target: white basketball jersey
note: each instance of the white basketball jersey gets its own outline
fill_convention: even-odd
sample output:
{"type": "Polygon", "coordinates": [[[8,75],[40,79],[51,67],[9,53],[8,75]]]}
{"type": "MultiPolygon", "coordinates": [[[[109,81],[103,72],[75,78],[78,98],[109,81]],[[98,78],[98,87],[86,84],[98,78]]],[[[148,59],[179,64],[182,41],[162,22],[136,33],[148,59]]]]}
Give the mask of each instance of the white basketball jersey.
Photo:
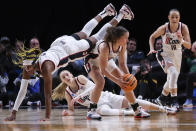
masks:
{"type": "MultiPolygon", "coordinates": [[[[113,58],[117,57],[122,48],[121,45],[119,48],[116,53],[115,51],[114,53],[112,43],[108,43],[110,44],[107,43],[108,47],[109,47],[109,57],[108,55],[109,60],[113,58]]],[[[105,41],[101,40],[96,43],[96,47],[90,52],[93,54],[99,54],[100,50],[99,52],[99,48],[100,44],[101,44],[105,41]]]]}
{"type": "Polygon", "coordinates": [[[66,92],[73,98],[75,98],[79,95],[85,91],[90,88],[92,88],[92,90],[88,92],[85,96],[79,98],[79,100],[77,100],[77,104],[78,103],[85,106],[89,106],[90,104],[90,94],[94,87],[94,86],[85,87],[87,86],[85,85],[80,83],[77,77],[76,78],[76,82],[78,86],[78,88],[79,88],[77,92],[73,92],[70,87],[68,87],[66,88],[66,92]]]}
{"type": "Polygon", "coordinates": [[[170,52],[174,51],[179,50],[181,51],[182,47],[182,43],[180,43],[180,41],[178,39],[177,34],[179,33],[183,33],[181,32],[182,28],[182,24],[180,21],[179,24],[177,31],[173,33],[171,33],[169,27],[170,29],[169,24],[170,23],[166,23],[166,29],[165,33],[162,37],[163,45],[163,51],[166,52],[170,52]]]}
{"type": "Polygon", "coordinates": [[[55,40],[51,45],[49,49],[41,54],[38,60],[40,68],[40,70],[42,65],[46,60],[52,61],[55,67],[55,69],[59,69],[57,68],[66,66],[69,62],[72,62],[78,59],[80,59],[84,57],[88,54],[88,49],[89,51],[90,46],[88,41],[84,39],[80,40],[76,40],[75,38],[71,36],[65,36],[67,35],[60,37],[55,40]]]}
{"type": "MultiPolygon", "coordinates": [[[[99,49],[100,43],[101,45],[104,41],[102,39],[100,42],[99,40],[96,44],[96,47],[90,52],[90,56],[89,54],[86,58],[85,56],[84,65],[85,69],[87,72],[88,74],[91,71],[92,67],[92,66],[96,66],[99,67],[100,65],[99,60],[100,62],[99,51],[100,53],[99,49]]],[[[116,65],[113,59],[113,58],[117,57],[122,48],[122,46],[120,46],[117,52],[114,52],[113,49],[112,43],[111,43],[109,44],[108,45],[109,49],[109,53],[108,60],[109,60],[108,65],[106,68],[109,72],[112,72],[115,67],[116,69],[116,65]]]]}

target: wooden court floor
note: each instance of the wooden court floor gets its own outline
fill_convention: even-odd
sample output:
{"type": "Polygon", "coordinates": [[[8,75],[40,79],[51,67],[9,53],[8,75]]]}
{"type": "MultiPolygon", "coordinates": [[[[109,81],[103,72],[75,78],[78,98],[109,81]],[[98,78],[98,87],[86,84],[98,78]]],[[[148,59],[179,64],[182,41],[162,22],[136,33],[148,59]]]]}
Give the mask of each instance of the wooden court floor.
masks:
{"type": "Polygon", "coordinates": [[[61,115],[62,109],[52,109],[52,116],[50,121],[44,122],[40,122],[39,120],[44,117],[45,110],[38,108],[35,109],[29,108],[25,109],[22,109],[18,112],[16,121],[9,122],[5,122],[3,119],[9,115],[11,110],[9,109],[0,109],[0,131],[196,131],[196,109],[191,109],[193,110],[186,111],[182,109],[178,114],[174,115],[167,115],[163,113],[155,112],[150,112],[151,117],[147,119],[136,119],[132,116],[103,116],[102,121],[90,120],[86,120],[86,115],[87,109],[76,109],[76,115],[72,116],[62,117],[61,115]]]}

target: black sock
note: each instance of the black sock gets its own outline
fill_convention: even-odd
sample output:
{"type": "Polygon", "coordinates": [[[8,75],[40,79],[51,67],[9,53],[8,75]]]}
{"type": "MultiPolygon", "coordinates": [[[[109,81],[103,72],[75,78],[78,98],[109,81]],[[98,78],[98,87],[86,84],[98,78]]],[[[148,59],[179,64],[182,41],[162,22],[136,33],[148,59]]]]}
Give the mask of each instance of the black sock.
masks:
{"type": "Polygon", "coordinates": [[[139,104],[137,103],[133,103],[135,104],[131,104],[131,108],[132,107],[135,112],[139,106],[139,104]]]}
{"type": "Polygon", "coordinates": [[[161,93],[160,100],[165,101],[166,101],[167,97],[168,96],[166,96],[162,94],[161,93]]]}
{"type": "Polygon", "coordinates": [[[97,107],[97,104],[95,103],[90,103],[90,105],[89,110],[94,109],[98,108],[97,107]]]}

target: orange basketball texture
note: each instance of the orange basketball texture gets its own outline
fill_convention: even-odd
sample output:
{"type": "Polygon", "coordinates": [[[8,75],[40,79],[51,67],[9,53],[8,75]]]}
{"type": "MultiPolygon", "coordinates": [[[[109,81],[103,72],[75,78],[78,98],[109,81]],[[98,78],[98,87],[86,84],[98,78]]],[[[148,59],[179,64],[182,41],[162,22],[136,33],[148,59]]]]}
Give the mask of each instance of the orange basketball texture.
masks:
{"type": "Polygon", "coordinates": [[[129,87],[125,87],[122,89],[126,92],[129,92],[134,90],[136,88],[137,84],[137,80],[134,75],[130,74],[126,74],[123,76],[123,80],[129,83],[128,86],[129,87]]]}

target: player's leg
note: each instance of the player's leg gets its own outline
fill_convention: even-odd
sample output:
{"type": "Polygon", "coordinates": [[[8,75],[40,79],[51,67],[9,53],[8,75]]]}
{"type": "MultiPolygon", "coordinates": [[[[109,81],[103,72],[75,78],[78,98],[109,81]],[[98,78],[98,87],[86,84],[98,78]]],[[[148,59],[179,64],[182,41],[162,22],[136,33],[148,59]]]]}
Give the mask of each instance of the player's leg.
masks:
{"type": "Polygon", "coordinates": [[[30,77],[30,76],[23,68],[23,77],[21,81],[20,89],[19,91],[16,99],[14,105],[11,115],[11,116],[8,117],[3,120],[7,121],[12,121],[16,119],[16,114],[25,96],[26,96],[28,84],[30,77]]]}
{"type": "Polygon", "coordinates": [[[146,110],[149,111],[158,111],[163,112],[169,114],[176,114],[176,111],[178,111],[174,108],[170,108],[166,106],[162,106],[155,104],[152,103],[148,101],[139,99],[136,99],[136,100],[139,104],[141,106],[146,110]]]}
{"type": "MultiPolygon", "coordinates": [[[[139,99],[136,99],[136,101],[141,107],[142,105],[142,108],[148,111],[158,111],[163,112],[169,114],[176,114],[176,109],[174,108],[170,108],[166,106],[162,106],[155,104],[152,103],[148,101],[139,99]]],[[[122,104],[122,108],[130,108],[131,106],[128,100],[124,97],[122,104]]]]}
{"type": "Polygon", "coordinates": [[[72,36],[78,40],[80,39],[84,39],[90,36],[91,33],[93,29],[97,26],[99,22],[107,16],[112,16],[116,15],[115,7],[111,4],[111,3],[107,5],[102,12],[101,12],[95,17],[85,24],[85,25],[81,31],[74,34],[72,36]]]}
{"type": "Polygon", "coordinates": [[[108,116],[113,116],[126,115],[126,116],[129,115],[134,115],[135,114],[133,110],[132,109],[128,110],[122,109],[114,109],[109,106],[110,105],[105,104],[103,106],[102,104],[99,108],[98,106],[97,112],[101,115],[108,116]]]}
{"type": "Polygon", "coordinates": [[[100,117],[96,112],[97,106],[97,104],[99,100],[100,95],[101,97],[101,92],[103,89],[105,84],[105,80],[98,67],[94,66],[93,67],[92,65],[91,70],[89,74],[90,78],[92,79],[95,84],[95,87],[91,93],[91,98],[90,96],[91,101],[88,113],[87,114],[87,119],[95,119],[99,120],[101,119],[101,115],[100,117]]]}
{"type": "Polygon", "coordinates": [[[174,107],[179,111],[179,106],[177,96],[177,81],[179,74],[175,66],[170,66],[168,69],[168,75],[170,75],[170,79],[169,84],[171,99],[171,106],[174,107]]]}
{"type": "Polygon", "coordinates": [[[161,94],[156,100],[155,98],[155,103],[159,105],[163,106],[167,105],[168,100],[168,96],[170,92],[169,83],[170,79],[170,75],[168,75],[167,70],[170,63],[169,61],[171,61],[169,57],[165,56],[162,56],[163,50],[159,50],[156,54],[156,56],[157,60],[164,71],[166,74],[167,72],[167,79],[163,87],[163,89],[161,94]]]}
{"type": "MultiPolygon", "coordinates": [[[[124,92],[126,98],[129,102],[130,103],[132,108],[135,113],[135,117],[138,118],[145,118],[150,117],[150,114],[146,113],[139,105],[136,100],[136,98],[133,91],[129,92],[124,92]]],[[[118,68],[113,60],[110,60],[108,64],[107,70],[108,69],[111,73],[111,74],[118,78],[120,78],[124,75],[122,71],[118,68]]]]}
{"type": "Polygon", "coordinates": [[[123,19],[132,20],[134,18],[134,14],[133,13],[128,5],[124,4],[120,10],[118,14],[119,15],[117,15],[109,22],[104,25],[96,34],[92,35],[92,37],[88,38],[95,43],[100,40],[103,40],[106,33],[107,28],[113,26],[117,26],[118,23],[123,19]]]}

